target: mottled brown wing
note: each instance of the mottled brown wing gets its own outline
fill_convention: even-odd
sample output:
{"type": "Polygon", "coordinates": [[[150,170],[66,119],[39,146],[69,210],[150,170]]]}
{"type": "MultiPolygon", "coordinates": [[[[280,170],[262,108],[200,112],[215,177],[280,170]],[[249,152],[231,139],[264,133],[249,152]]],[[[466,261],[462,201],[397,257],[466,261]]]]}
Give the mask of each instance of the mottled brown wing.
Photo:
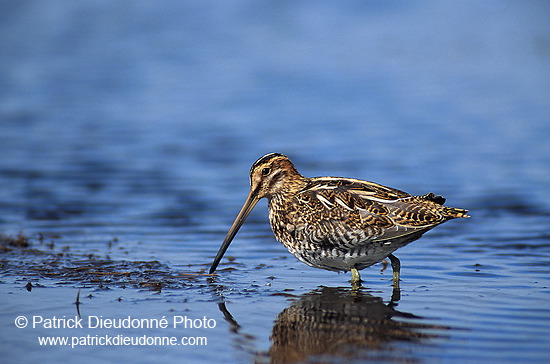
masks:
{"type": "Polygon", "coordinates": [[[324,177],[312,179],[307,187],[297,195],[299,211],[303,224],[299,224],[302,228],[299,232],[298,239],[318,244],[340,248],[350,249],[374,241],[381,241],[405,238],[408,235],[418,235],[445,220],[441,214],[437,212],[437,206],[442,207],[434,202],[410,195],[405,192],[370,182],[351,179],[324,177]]]}

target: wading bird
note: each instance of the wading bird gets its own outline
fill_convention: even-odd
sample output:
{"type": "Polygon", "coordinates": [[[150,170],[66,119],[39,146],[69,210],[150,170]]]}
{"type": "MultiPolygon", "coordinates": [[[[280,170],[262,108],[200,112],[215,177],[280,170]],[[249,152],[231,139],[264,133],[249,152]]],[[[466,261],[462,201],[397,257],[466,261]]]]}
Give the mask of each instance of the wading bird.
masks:
{"type": "Polygon", "coordinates": [[[393,252],[419,238],[427,231],[450,219],[468,217],[467,210],[443,206],[445,199],[432,193],[421,196],[414,196],[402,191],[371,182],[351,178],[329,177],[308,178],[301,175],[287,156],[277,153],[270,153],[258,159],[250,169],[250,192],[243,206],[229,230],[210,268],[210,273],[214,272],[234,237],[257,202],[262,198],[267,198],[270,224],[276,238],[299,260],[312,267],[335,271],[352,271],[351,284],[359,287],[361,280],[358,271],[389,258],[393,271],[393,283],[396,288],[399,282],[400,262],[393,252]]]}

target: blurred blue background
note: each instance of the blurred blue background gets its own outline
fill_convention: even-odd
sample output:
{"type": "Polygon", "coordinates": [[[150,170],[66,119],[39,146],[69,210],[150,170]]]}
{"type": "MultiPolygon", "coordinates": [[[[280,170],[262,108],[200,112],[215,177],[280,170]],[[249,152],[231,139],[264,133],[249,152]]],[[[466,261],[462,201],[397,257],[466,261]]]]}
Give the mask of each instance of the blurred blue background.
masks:
{"type": "Polygon", "coordinates": [[[318,165],[315,170],[337,173],[347,171],[340,163],[357,163],[355,174],[385,178],[398,172],[422,184],[417,175],[448,173],[462,185],[515,189],[527,183],[548,182],[549,130],[550,47],[547,3],[514,1],[462,2],[345,2],[240,1],[225,3],[202,1],[156,3],[139,1],[97,2],[2,2],[0,49],[0,116],[2,124],[3,167],[18,168],[32,159],[46,168],[87,157],[148,168],[183,169],[196,158],[193,168],[210,169],[217,164],[252,162],[260,155],[275,150],[318,165]]]}

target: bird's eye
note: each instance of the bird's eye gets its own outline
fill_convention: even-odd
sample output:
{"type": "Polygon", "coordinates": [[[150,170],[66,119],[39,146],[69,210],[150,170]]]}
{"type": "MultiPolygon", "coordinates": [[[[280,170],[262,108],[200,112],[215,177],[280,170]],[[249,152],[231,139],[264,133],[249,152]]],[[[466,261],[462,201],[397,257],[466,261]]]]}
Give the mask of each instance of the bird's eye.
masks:
{"type": "Polygon", "coordinates": [[[261,172],[263,176],[267,176],[270,172],[271,171],[270,168],[266,168],[268,167],[264,168],[263,168],[261,172]]]}

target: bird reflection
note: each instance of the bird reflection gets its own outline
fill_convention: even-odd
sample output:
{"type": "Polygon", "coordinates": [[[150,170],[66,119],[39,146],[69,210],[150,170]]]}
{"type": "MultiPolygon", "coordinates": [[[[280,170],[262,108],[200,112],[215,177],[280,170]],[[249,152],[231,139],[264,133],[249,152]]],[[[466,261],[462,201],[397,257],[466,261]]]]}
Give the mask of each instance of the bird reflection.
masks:
{"type": "Polygon", "coordinates": [[[392,317],[401,317],[416,318],[414,315],[397,311],[392,303],[386,305],[380,297],[376,297],[362,291],[330,287],[322,287],[303,296],[279,314],[273,327],[269,355],[273,363],[285,363],[300,362],[312,357],[327,356],[346,358],[356,358],[358,351],[372,351],[380,348],[387,343],[400,340],[411,341],[417,341],[430,336],[414,330],[422,326],[410,322],[393,320],[392,317]]]}
{"type": "MultiPolygon", "coordinates": [[[[287,363],[318,361],[323,362],[331,362],[335,360],[345,360],[366,359],[387,361],[391,358],[401,361],[414,362],[407,349],[442,335],[438,331],[447,330],[447,327],[420,323],[421,318],[412,314],[398,311],[393,302],[385,304],[381,298],[373,296],[365,291],[338,287],[321,287],[299,297],[278,315],[271,333],[271,346],[267,353],[256,353],[256,362],[287,363]]],[[[238,324],[222,304],[224,316],[231,324],[233,332],[237,332],[238,324]]]]}

